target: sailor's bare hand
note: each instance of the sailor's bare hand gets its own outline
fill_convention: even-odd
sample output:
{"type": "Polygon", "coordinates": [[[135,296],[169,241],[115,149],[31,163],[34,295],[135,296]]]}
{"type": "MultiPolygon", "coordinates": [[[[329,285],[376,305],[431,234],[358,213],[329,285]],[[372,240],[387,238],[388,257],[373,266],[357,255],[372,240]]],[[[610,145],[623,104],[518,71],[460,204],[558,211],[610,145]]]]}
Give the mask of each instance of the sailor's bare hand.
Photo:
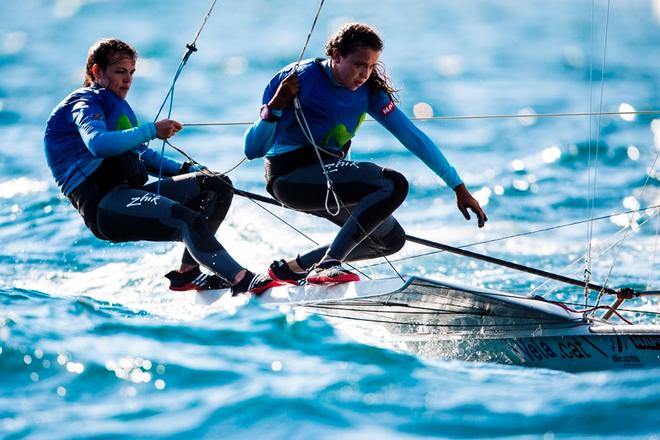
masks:
{"type": "Polygon", "coordinates": [[[182,129],[182,124],[174,120],[168,119],[164,119],[155,123],[157,130],[157,138],[164,140],[169,138],[173,136],[182,129]]]}
{"type": "Polygon", "coordinates": [[[467,189],[463,183],[454,189],[456,195],[458,208],[467,221],[471,219],[468,209],[472,211],[476,214],[479,228],[483,227],[488,219],[485,213],[478,202],[467,189]]]}
{"type": "Polygon", "coordinates": [[[273,97],[268,104],[271,109],[283,109],[290,105],[293,99],[298,93],[300,88],[299,81],[296,74],[292,73],[283,80],[279,85],[273,97]]]}

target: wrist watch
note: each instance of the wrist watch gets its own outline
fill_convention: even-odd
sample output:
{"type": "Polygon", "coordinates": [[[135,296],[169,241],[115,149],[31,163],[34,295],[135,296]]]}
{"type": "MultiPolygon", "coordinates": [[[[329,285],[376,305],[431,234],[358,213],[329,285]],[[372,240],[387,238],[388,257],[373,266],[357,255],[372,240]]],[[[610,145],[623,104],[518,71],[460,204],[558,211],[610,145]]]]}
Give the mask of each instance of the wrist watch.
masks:
{"type": "Polygon", "coordinates": [[[280,118],[282,114],[282,110],[272,109],[267,105],[269,104],[264,104],[260,109],[260,118],[265,121],[270,122],[277,122],[280,118]]]}

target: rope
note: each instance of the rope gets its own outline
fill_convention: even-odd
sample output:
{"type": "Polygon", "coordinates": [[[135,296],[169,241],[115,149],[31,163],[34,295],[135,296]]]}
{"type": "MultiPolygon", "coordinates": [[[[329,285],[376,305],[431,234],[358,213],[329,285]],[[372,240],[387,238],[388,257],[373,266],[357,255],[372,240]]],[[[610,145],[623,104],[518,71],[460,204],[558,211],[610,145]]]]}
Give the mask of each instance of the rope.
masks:
{"type": "MultiPolygon", "coordinates": [[[[609,245],[601,251],[595,256],[599,258],[606,254],[612,249],[618,245],[623,239],[623,237],[619,238],[615,238],[619,235],[624,235],[627,230],[630,226],[630,225],[623,228],[605,240],[607,242],[614,240],[616,240],[609,245]]],[[[560,270],[560,272],[564,271],[570,267],[578,263],[582,257],[579,257],[570,263],[560,270]]],[[[652,215],[641,223],[639,225],[640,227],[650,221],[654,215],[658,215],[657,211],[656,213],[652,215]]],[[[550,282],[552,280],[548,280],[532,290],[532,292],[536,291],[542,287],[550,282]]],[[[579,269],[567,275],[569,276],[575,275],[579,269]]],[[[554,287],[556,288],[550,289],[547,293],[551,293],[559,287],[554,287]]]]}
{"type": "Polygon", "coordinates": [[[295,115],[298,123],[307,141],[312,145],[318,160],[327,185],[325,201],[325,209],[327,213],[334,217],[340,213],[341,209],[340,203],[337,195],[334,190],[332,180],[331,180],[325,167],[319,151],[321,149],[317,145],[314,139],[297,96],[294,99],[295,115]],[[328,202],[330,193],[332,193],[335,202],[335,206],[337,207],[336,211],[331,211],[328,202]]]}
{"type": "Polygon", "coordinates": [[[157,120],[171,94],[173,99],[174,88],[177,80],[192,53],[197,51],[196,43],[212,12],[216,4],[217,0],[213,0],[211,5],[207,13],[203,19],[202,22],[194,36],[192,43],[186,45],[187,50],[184,54],[175,74],[169,90],[154,120],[157,120]]]}
{"type": "MultiPolygon", "coordinates": [[[[604,75],[606,64],[607,47],[610,11],[611,0],[608,0],[607,7],[606,21],[603,48],[603,57],[601,67],[601,71],[599,108],[602,112],[604,93],[604,75]]],[[[590,202],[590,213],[593,215],[595,203],[597,179],[598,165],[597,161],[599,152],[600,142],[600,138],[602,123],[602,116],[598,116],[597,120],[598,122],[596,130],[596,144],[594,174],[594,178],[590,202]]],[[[593,231],[591,228],[590,232],[589,243],[591,243],[593,231]]],[[[602,295],[600,292],[596,303],[598,304],[602,295]]],[[[609,279],[609,273],[604,284],[606,286],[609,279]]]]}
{"type": "Polygon", "coordinates": [[[202,23],[199,28],[193,39],[192,46],[195,46],[197,41],[211,14],[214,8],[217,1],[218,0],[213,0],[213,1],[207,13],[203,19],[202,23]]]}
{"type": "Polygon", "coordinates": [[[627,324],[632,326],[632,322],[626,319],[614,308],[610,306],[601,306],[597,305],[592,307],[586,307],[581,310],[574,309],[568,306],[564,303],[557,301],[547,301],[558,306],[568,311],[575,313],[580,313],[584,314],[604,309],[614,314],[621,320],[627,324]]]}
{"type": "MultiPolygon", "coordinates": [[[[313,146],[326,182],[327,187],[325,201],[325,209],[327,213],[334,217],[340,213],[341,209],[338,197],[333,188],[332,182],[326,170],[317,145],[313,137],[313,134],[308,124],[302,109],[298,96],[295,96],[293,100],[295,116],[303,134],[309,143],[313,146]],[[336,211],[332,211],[329,206],[329,197],[331,192],[335,201],[336,211]]],[[[309,32],[307,36],[299,57],[293,69],[295,75],[306,50],[314,30],[324,2],[324,0],[321,0],[317,10],[309,32]]]]}
{"type": "MultiPolygon", "coordinates": [[[[306,138],[313,147],[325,178],[327,186],[325,201],[325,210],[332,216],[337,216],[343,207],[350,217],[365,235],[365,240],[369,238],[378,242],[381,246],[385,247],[381,240],[377,237],[372,237],[370,233],[366,231],[352,213],[340,199],[334,190],[332,181],[328,174],[320,154],[321,149],[315,142],[312,134],[301,107],[299,100],[295,97],[294,102],[295,114],[299,124],[306,138]],[[328,202],[331,193],[333,197],[338,210],[331,211],[328,202]]],[[[398,271],[386,256],[381,256],[401,280],[405,282],[405,280],[401,273],[398,271]]]]}
{"type": "MultiPolygon", "coordinates": [[[[312,238],[273,212],[269,210],[258,202],[267,199],[268,203],[285,207],[273,199],[268,199],[264,197],[257,197],[257,195],[232,187],[235,194],[246,198],[287,226],[317,246],[321,245],[312,238]]],[[[243,158],[235,165],[225,172],[216,172],[209,170],[202,165],[189,155],[182,149],[174,145],[167,140],[168,145],[183,155],[193,164],[204,168],[199,171],[208,176],[226,175],[233,171],[245,162],[248,158],[243,158]]],[[[372,278],[358,268],[348,263],[346,263],[349,267],[368,279],[372,278]]],[[[226,183],[223,179],[222,183],[226,183]]]]}
{"type": "Polygon", "coordinates": [[[659,240],[658,240],[660,233],[660,215],[658,215],[656,219],[656,227],[654,245],[653,257],[651,263],[648,277],[646,285],[646,289],[649,290],[652,277],[656,260],[659,240]]]}
{"type": "Polygon", "coordinates": [[[173,149],[181,154],[188,159],[189,162],[193,165],[198,165],[204,172],[205,168],[209,173],[213,173],[215,175],[227,175],[238,168],[240,166],[247,160],[247,157],[243,157],[240,161],[231,167],[227,171],[221,172],[214,172],[207,170],[205,166],[198,162],[188,154],[182,149],[172,144],[169,140],[165,140],[165,143],[173,149]]]}
{"type": "MultiPolygon", "coordinates": [[[[660,208],[660,205],[654,205],[643,208],[604,215],[593,219],[589,219],[581,220],[545,228],[538,229],[524,232],[471,243],[459,246],[460,249],[507,240],[513,238],[528,236],[540,233],[582,224],[593,221],[598,221],[611,218],[616,216],[645,211],[651,209],[660,208]]],[[[443,252],[445,252],[440,250],[404,257],[391,261],[396,262],[427,256],[443,252]]],[[[384,264],[385,263],[375,263],[370,265],[360,267],[363,268],[368,268],[384,264]]],[[[574,262],[567,265],[569,266],[576,263],[574,262]]],[[[583,257],[579,257],[577,261],[578,261],[583,257]]],[[[617,234],[622,233],[619,230],[617,234]]]]}
{"type": "MultiPolygon", "coordinates": [[[[206,15],[194,36],[192,43],[186,45],[186,50],[178,67],[173,78],[171,85],[153,121],[156,122],[169,99],[168,118],[169,120],[173,109],[174,97],[174,92],[176,83],[181,73],[192,53],[197,52],[196,43],[210,16],[216,4],[217,0],[213,0],[206,15]]],[[[160,185],[162,177],[164,152],[166,143],[164,139],[162,143],[160,153],[161,157],[160,159],[156,193],[160,195],[160,185]]]]}
{"type": "MultiPolygon", "coordinates": [[[[326,169],[319,151],[325,151],[316,144],[313,135],[304,115],[301,105],[297,97],[294,98],[294,113],[304,135],[313,147],[327,184],[325,203],[325,209],[328,214],[332,216],[337,216],[343,207],[365,236],[365,241],[368,237],[377,242],[382,246],[385,247],[381,240],[377,237],[371,237],[371,233],[367,232],[340,199],[334,190],[332,181],[326,169]],[[328,201],[331,193],[338,209],[334,212],[330,210],[328,201]]],[[[399,278],[403,281],[405,281],[404,277],[400,273],[389,260],[386,256],[382,256],[399,278]]]]}
{"type": "MultiPolygon", "coordinates": [[[[339,215],[343,207],[351,218],[365,235],[365,240],[369,238],[376,241],[382,246],[384,246],[380,239],[372,237],[370,233],[365,230],[351,212],[339,198],[334,189],[332,180],[329,175],[324,164],[320,151],[326,151],[317,145],[303,111],[298,96],[295,96],[293,101],[294,107],[294,113],[298,123],[306,139],[313,147],[326,182],[326,194],[324,202],[324,206],[327,213],[333,217],[339,215]],[[336,209],[335,211],[330,208],[330,195],[332,195],[336,209]]],[[[325,0],[321,0],[317,10],[310,30],[308,34],[299,57],[293,69],[296,72],[302,60],[314,30],[325,0]]],[[[393,270],[402,281],[405,281],[403,277],[389,261],[386,256],[383,256],[393,270]]]]}
{"type": "MultiPolygon", "coordinates": [[[[594,44],[595,0],[592,0],[591,7],[590,38],[589,76],[589,104],[588,108],[589,112],[593,112],[593,55],[595,51],[594,44]]],[[[589,283],[591,275],[591,251],[593,232],[593,220],[587,226],[587,244],[586,242],[587,251],[584,260],[584,270],[583,275],[585,286],[589,283]]],[[[588,126],[589,142],[587,168],[587,178],[588,176],[587,190],[591,191],[591,149],[593,132],[592,125],[593,116],[588,117],[588,126]]],[[[588,198],[587,200],[587,213],[593,218],[593,205],[590,209],[588,198]]],[[[585,287],[584,292],[584,303],[588,303],[588,291],[585,287]]]]}
{"type": "MultiPolygon", "coordinates": [[[[446,116],[422,118],[410,118],[414,120],[442,120],[475,119],[518,118],[542,118],[576,116],[589,116],[590,140],[589,160],[591,160],[591,116],[598,116],[598,126],[596,144],[596,159],[598,154],[602,116],[607,115],[642,114],[656,114],[660,112],[656,110],[616,112],[603,112],[604,80],[604,73],[606,61],[607,45],[607,35],[609,24],[610,0],[608,0],[607,18],[605,33],[605,41],[601,74],[601,84],[599,112],[595,113],[591,111],[592,103],[592,93],[590,92],[589,112],[581,113],[518,114],[514,115],[486,115],[464,116],[446,116]]],[[[312,134],[297,97],[294,101],[295,113],[302,130],[308,140],[314,147],[328,185],[328,191],[325,202],[326,211],[331,215],[338,215],[342,206],[346,208],[332,188],[332,182],[324,166],[319,150],[325,151],[318,147],[314,141],[312,134]],[[329,193],[332,192],[337,210],[333,212],[329,207],[329,193]]],[[[214,0],[210,8],[194,38],[193,44],[187,45],[188,50],[177,71],[169,91],[158,113],[160,114],[169,97],[170,102],[169,115],[172,110],[175,83],[191,53],[196,51],[195,44],[215,5],[216,0],[214,0]]],[[[593,202],[595,198],[597,170],[597,166],[594,172],[594,177],[589,225],[588,253],[585,259],[585,305],[586,303],[586,289],[601,286],[590,285],[589,280],[590,273],[589,269],[593,228],[593,223],[596,219],[593,214],[594,210],[593,202]]],[[[294,69],[295,70],[301,62],[314,30],[325,0],[321,0],[309,33],[294,69]]],[[[183,124],[187,126],[234,125],[250,125],[252,122],[207,122],[205,123],[193,123],[183,124]]],[[[316,244],[313,240],[261,205],[254,200],[248,197],[253,202],[316,244]]],[[[163,150],[166,143],[185,155],[193,163],[197,163],[183,151],[173,146],[170,142],[163,141],[163,150]]],[[[386,257],[385,259],[403,281],[403,278],[386,257]]],[[[244,162],[245,158],[227,172],[226,174],[234,170],[244,162]]],[[[507,238],[524,235],[530,235],[535,232],[516,234],[507,238]]],[[[599,293],[606,292],[612,290],[602,286],[599,293]]],[[[593,44],[593,1],[592,3],[592,48],[593,44]]],[[[359,227],[366,233],[362,227],[352,215],[348,209],[349,214],[356,222],[359,227]]],[[[558,229],[567,225],[561,225],[556,227],[546,228],[544,230],[558,229]]],[[[592,83],[592,68],[590,64],[590,87],[592,83]]],[[[484,243],[506,239],[500,238],[486,241],[484,243]]],[[[205,170],[201,171],[210,174],[218,174],[205,170]]],[[[427,240],[420,239],[416,242],[426,242],[427,240]]],[[[577,224],[582,222],[574,222],[568,225],[577,224]]],[[[601,218],[608,218],[613,215],[609,215],[601,218]]],[[[621,241],[625,240],[625,234],[621,241]]],[[[642,193],[646,187],[645,183],[642,193]]],[[[599,307],[597,303],[595,309],[599,307]]]]}
{"type": "MultiPolygon", "coordinates": [[[[625,111],[607,112],[573,112],[536,114],[532,115],[528,114],[501,114],[479,115],[461,115],[445,116],[423,117],[410,117],[409,119],[413,121],[430,121],[463,120],[498,119],[533,118],[583,117],[584,116],[610,116],[633,115],[655,115],[660,114],[660,109],[654,110],[625,111]]],[[[222,126],[251,126],[255,121],[211,121],[207,122],[192,122],[183,124],[184,126],[189,127],[222,126]]],[[[371,118],[366,118],[364,122],[376,122],[371,118]]]]}
{"type": "Polygon", "coordinates": [[[306,40],[299,57],[293,70],[296,71],[301,61],[308,46],[309,42],[314,30],[322,8],[325,0],[321,0],[320,2],[311,27],[306,39],[306,40]]]}
{"type": "MultiPolygon", "coordinates": [[[[610,266],[606,279],[605,284],[606,284],[610,277],[614,267],[618,259],[623,243],[633,229],[632,227],[633,221],[631,218],[630,223],[630,228],[626,230],[623,238],[617,244],[618,248],[614,258],[610,266]]],[[[658,151],[652,165],[651,169],[647,175],[646,179],[639,196],[640,200],[642,198],[646,189],[650,178],[654,171],[657,160],[660,155],[660,151],[658,151]]],[[[657,242],[657,234],[656,236],[656,244],[657,242]]]]}

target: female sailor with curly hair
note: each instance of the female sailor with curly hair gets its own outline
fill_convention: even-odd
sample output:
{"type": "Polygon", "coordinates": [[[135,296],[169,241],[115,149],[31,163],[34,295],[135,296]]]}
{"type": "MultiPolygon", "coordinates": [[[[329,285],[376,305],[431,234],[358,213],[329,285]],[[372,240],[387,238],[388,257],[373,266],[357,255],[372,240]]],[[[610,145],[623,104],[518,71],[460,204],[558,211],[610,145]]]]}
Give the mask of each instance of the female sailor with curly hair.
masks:
{"type": "Polygon", "coordinates": [[[295,283],[305,279],[310,284],[329,284],[360,280],[359,276],[342,267],[341,262],[389,255],[401,249],[405,242],[405,232],[392,214],[407,196],[408,182],[401,173],[369,162],[358,162],[344,159],[352,138],[367,114],[389,130],[403,145],[417,156],[455,192],[459,209],[468,220],[468,209],[476,213],[479,228],[488,220],[477,200],[471,195],[457,173],[431,139],[416,127],[395,104],[395,91],[384,74],[379,59],[383,46],[382,39],[372,27],[358,22],[342,25],[326,44],[326,59],[315,59],[288,66],[276,74],[264,91],[260,117],[247,131],[245,137],[245,153],[248,158],[266,157],[267,190],[279,201],[290,208],[323,216],[341,227],[331,244],[308,251],[287,262],[280,260],[270,265],[269,274],[275,279],[295,283]]]}

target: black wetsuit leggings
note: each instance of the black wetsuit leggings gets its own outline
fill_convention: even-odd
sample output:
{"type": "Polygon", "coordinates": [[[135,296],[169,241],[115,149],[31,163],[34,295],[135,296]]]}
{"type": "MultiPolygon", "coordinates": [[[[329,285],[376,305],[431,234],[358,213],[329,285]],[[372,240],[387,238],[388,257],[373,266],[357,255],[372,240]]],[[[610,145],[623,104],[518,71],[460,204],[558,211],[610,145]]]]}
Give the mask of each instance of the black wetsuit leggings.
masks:
{"type": "MultiPolygon", "coordinates": [[[[405,243],[405,231],[391,214],[404,200],[408,191],[408,182],[401,173],[367,162],[356,162],[344,160],[331,160],[324,164],[342,208],[337,216],[333,216],[326,211],[325,204],[327,189],[326,180],[318,163],[298,168],[284,175],[272,178],[269,187],[272,195],[283,204],[298,211],[311,212],[325,218],[342,227],[331,244],[319,247],[299,256],[299,262],[304,268],[308,268],[322,259],[324,255],[344,261],[352,261],[389,255],[401,249],[405,243]]],[[[328,202],[330,211],[336,212],[337,206],[331,193],[328,202]]]]}
{"type": "Polygon", "coordinates": [[[233,189],[231,181],[226,176],[205,174],[198,172],[168,178],[160,180],[160,196],[156,192],[157,181],[140,188],[121,186],[114,188],[101,199],[96,212],[98,232],[102,238],[116,242],[125,242],[142,240],[151,241],[182,241],[186,247],[181,263],[192,265],[199,263],[230,282],[243,267],[234,260],[217,240],[214,235],[227,213],[233,197],[233,189]]]}

